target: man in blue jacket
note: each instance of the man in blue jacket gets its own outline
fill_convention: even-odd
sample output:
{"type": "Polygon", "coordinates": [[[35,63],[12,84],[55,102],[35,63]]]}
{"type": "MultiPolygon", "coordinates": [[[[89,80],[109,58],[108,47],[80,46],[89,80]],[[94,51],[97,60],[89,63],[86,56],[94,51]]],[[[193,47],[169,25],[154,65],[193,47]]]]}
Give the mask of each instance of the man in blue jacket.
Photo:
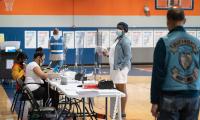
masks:
{"type": "Polygon", "coordinates": [[[154,55],[153,71],[152,75],[151,88],[151,99],[152,107],[151,109],[152,115],[158,118],[158,120],[198,120],[199,106],[200,103],[199,98],[200,82],[200,78],[199,74],[200,72],[199,68],[200,64],[200,55],[199,51],[200,45],[200,41],[196,38],[188,34],[183,27],[186,21],[183,9],[179,8],[170,8],[167,13],[167,25],[170,32],[164,37],[160,38],[155,48],[154,55]]]}

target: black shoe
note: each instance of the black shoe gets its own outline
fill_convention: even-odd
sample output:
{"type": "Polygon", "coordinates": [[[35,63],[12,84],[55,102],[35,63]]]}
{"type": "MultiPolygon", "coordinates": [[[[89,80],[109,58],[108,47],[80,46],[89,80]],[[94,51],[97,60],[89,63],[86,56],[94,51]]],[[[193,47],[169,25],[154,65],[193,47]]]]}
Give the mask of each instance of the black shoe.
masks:
{"type": "MultiPolygon", "coordinates": [[[[126,117],[126,114],[124,113],[122,113],[121,117],[126,117]]],[[[116,113],[116,116],[118,116],[118,113],[116,113]]]]}
{"type": "Polygon", "coordinates": [[[122,117],[126,117],[126,114],[124,113],[122,113],[122,117]]]}

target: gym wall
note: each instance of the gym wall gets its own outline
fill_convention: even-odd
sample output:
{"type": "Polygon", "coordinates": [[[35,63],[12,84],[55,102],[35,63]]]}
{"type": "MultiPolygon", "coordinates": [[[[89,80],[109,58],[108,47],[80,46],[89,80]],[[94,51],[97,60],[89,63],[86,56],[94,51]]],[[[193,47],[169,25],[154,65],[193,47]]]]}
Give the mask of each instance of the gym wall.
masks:
{"type": "MultiPolygon", "coordinates": [[[[13,7],[13,11],[5,11],[3,0],[0,0],[0,33],[4,33],[6,40],[21,40],[21,48],[25,51],[32,57],[32,54],[35,49],[24,49],[24,30],[35,30],[37,31],[42,30],[46,30],[51,31],[54,27],[58,27],[62,30],[74,30],[71,26],[75,26],[77,30],[96,30],[99,28],[115,28],[116,24],[121,21],[127,22],[132,29],[136,29],[139,27],[153,28],[151,29],[162,27],[166,28],[166,10],[155,10],[155,0],[15,0],[13,7]],[[144,12],[144,5],[147,5],[150,9],[150,16],[146,16],[144,12]]],[[[200,0],[194,0],[194,9],[185,11],[187,18],[187,22],[185,26],[197,29],[200,27],[200,0]]],[[[154,48],[133,48],[133,57],[135,63],[152,63],[152,59],[153,53],[154,48]]],[[[85,52],[85,54],[91,55],[90,57],[95,58],[90,54],[94,54],[94,49],[89,52],[90,53],[85,52]]],[[[90,59],[85,63],[90,64],[94,63],[94,59],[90,59]]],[[[47,55],[48,58],[48,50],[44,50],[47,55]]],[[[72,63],[75,61],[73,60],[68,63],[72,63]]],[[[70,55],[70,58],[73,58],[72,55],[70,55]]],[[[45,62],[48,63],[48,61],[45,62]]]]}

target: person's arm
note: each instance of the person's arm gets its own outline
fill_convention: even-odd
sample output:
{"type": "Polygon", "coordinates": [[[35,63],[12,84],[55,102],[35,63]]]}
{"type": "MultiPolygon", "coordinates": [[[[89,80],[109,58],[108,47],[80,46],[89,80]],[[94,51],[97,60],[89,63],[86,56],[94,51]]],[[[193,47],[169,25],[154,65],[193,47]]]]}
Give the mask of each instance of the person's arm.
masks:
{"type": "Polygon", "coordinates": [[[130,61],[132,56],[131,47],[131,43],[129,43],[126,41],[128,43],[123,43],[122,46],[123,51],[124,55],[124,58],[122,62],[119,67],[121,71],[123,68],[121,67],[126,66],[128,65],[126,64],[130,62],[128,61],[130,61]]]}
{"type": "Polygon", "coordinates": [[[38,67],[34,67],[33,69],[34,73],[40,77],[40,78],[44,80],[47,79],[48,75],[42,71],[40,67],[36,66],[38,67]]]}
{"type": "Polygon", "coordinates": [[[159,103],[161,88],[163,82],[165,78],[166,73],[165,66],[166,49],[163,39],[160,39],[157,44],[154,51],[153,64],[152,76],[151,85],[151,103],[153,104],[157,104],[159,103]]]}
{"type": "Polygon", "coordinates": [[[153,116],[157,117],[158,113],[158,107],[161,94],[161,90],[162,84],[165,78],[166,73],[165,64],[166,51],[166,47],[164,43],[163,39],[160,39],[157,44],[154,51],[153,62],[152,81],[151,79],[151,100],[152,106],[151,111],[153,116]]]}

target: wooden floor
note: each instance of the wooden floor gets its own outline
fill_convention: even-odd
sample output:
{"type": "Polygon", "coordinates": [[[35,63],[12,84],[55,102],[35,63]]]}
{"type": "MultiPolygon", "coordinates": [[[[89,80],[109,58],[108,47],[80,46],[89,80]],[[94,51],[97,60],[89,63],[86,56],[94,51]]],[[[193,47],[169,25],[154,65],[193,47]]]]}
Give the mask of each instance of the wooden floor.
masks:
{"type": "MultiPolygon", "coordinates": [[[[154,120],[156,119],[152,117],[150,111],[151,106],[150,101],[150,85],[151,77],[147,76],[148,77],[142,76],[130,76],[128,82],[128,94],[127,113],[127,119],[125,120],[154,120]]],[[[16,114],[14,113],[13,115],[10,111],[10,102],[4,90],[0,84],[0,120],[15,120],[16,118],[16,114]]],[[[104,112],[104,103],[103,103],[101,98],[97,98],[95,103],[95,107],[101,112],[104,112]]]]}
{"type": "Polygon", "coordinates": [[[10,100],[8,98],[8,97],[3,87],[0,85],[0,120],[17,120],[17,114],[14,112],[13,114],[10,110],[11,103],[10,100]]]}
{"type": "MultiPolygon", "coordinates": [[[[133,76],[135,77],[129,77],[127,88],[128,92],[128,101],[126,111],[127,115],[126,120],[155,120],[155,118],[153,118],[150,112],[151,105],[150,102],[150,85],[151,77],[137,76],[133,76]]],[[[97,98],[100,100],[94,100],[98,102],[100,101],[100,104],[96,105],[97,108],[101,108],[103,109],[102,106],[104,106],[104,103],[102,99],[101,98],[97,98]]],[[[101,112],[101,114],[103,110],[102,110],[101,112]]]]}

